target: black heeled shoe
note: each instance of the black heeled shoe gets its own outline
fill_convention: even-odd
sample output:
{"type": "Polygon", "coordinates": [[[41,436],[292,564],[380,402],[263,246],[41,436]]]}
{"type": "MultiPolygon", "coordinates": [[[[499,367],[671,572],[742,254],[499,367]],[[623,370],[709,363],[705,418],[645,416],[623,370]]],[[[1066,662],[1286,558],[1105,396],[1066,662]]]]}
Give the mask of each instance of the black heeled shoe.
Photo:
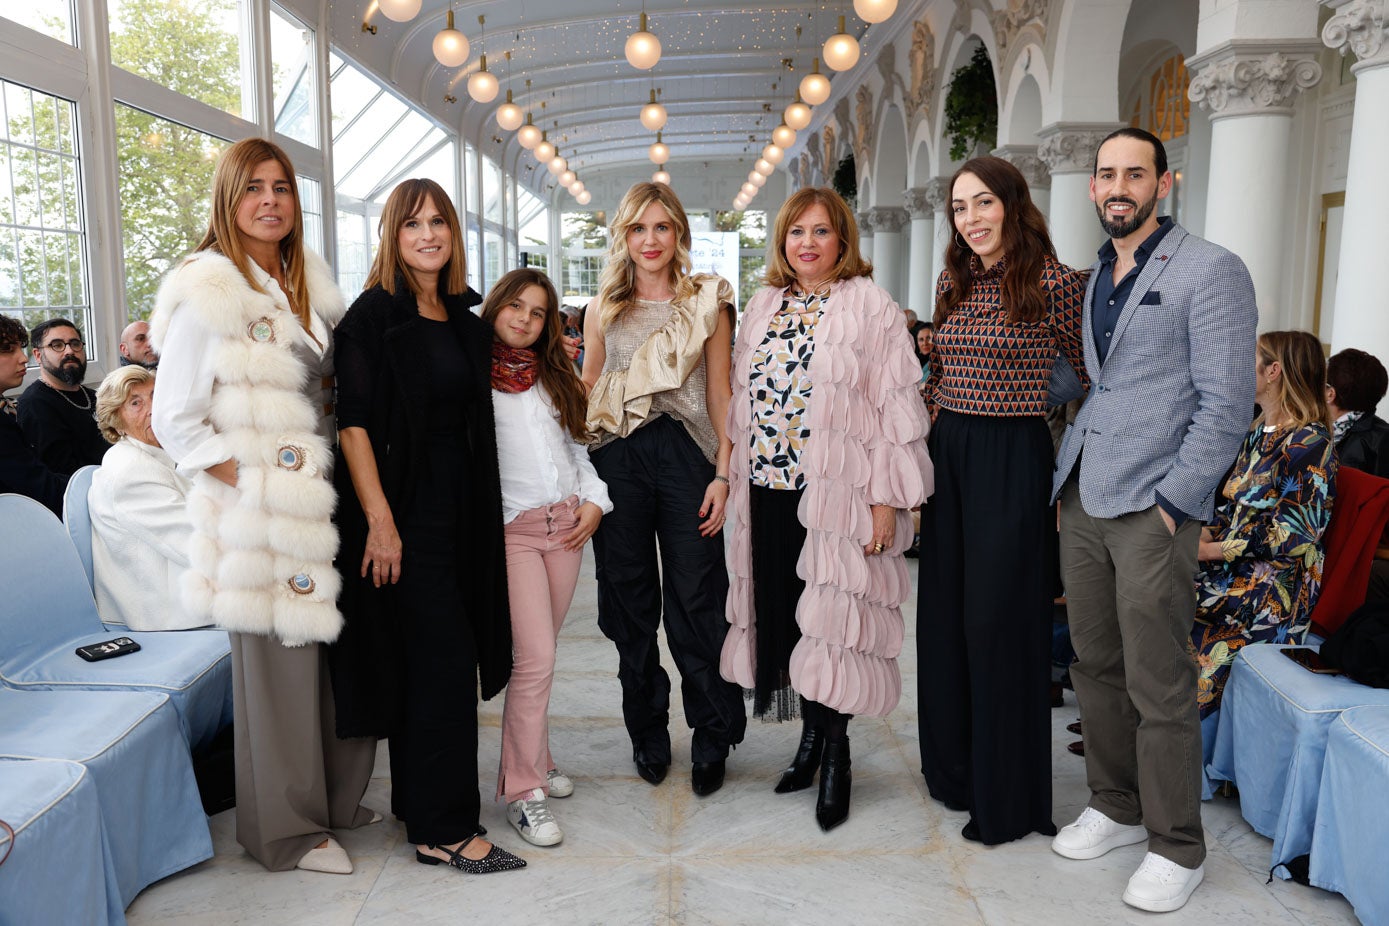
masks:
{"type": "Polygon", "coordinates": [[[721,759],[711,762],[694,762],[692,766],[691,785],[693,793],[698,796],[707,796],[714,793],[720,789],[724,782],[726,770],[726,760],[721,759]]]}
{"type": "Polygon", "coordinates": [[[416,850],[417,862],[428,865],[446,864],[451,867],[472,874],[481,874],[515,870],[526,867],[525,861],[494,844],[486,855],[480,860],[468,859],[461,854],[462,849],[477,837],[475,834],[462,842],[456,851],[443,846],[431,845],[427,848],[441,850],[450,857],[446,860],[416,850]]]}
{"type": "Polygon", "coordinates": [[[809,787],[813,782],[821,761],[824,744],[824,738],[821,730],[813,726],[806,726],[796,752],[791,763],[784,771],[773,792],[780,794],[795,792],[809,787]]]}
{"type": "Polygon", "coordinates": [[[849,813],[851,784],[852,780],[849,739],[845,737],[842,741],[832,741],[825,744],[820,771],[820,786],[816,809],[816,819],[823,831],[829,831],[847,819],[849,813]]]}

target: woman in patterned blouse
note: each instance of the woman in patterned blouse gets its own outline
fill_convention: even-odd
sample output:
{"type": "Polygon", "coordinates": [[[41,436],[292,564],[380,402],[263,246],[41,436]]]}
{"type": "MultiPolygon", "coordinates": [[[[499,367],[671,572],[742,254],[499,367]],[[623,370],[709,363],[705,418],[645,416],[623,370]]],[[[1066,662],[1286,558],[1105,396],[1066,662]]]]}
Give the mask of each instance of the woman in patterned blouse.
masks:
{"type": "Polygon", "coordinates": [[[1080,329],[1086,276],[1059,263],[1042,217],[1020,172],[1005,160],[987,156],[968,161],[951,179],[954,228],[936,290],[935,335],[924,396],[935,421],[929,449],[936,468],[936,494],[922,512],[918,620],[919,724],[923,771],[931,795],[949,808],[970,813],[963,837],[993,845],[1038,832],[1052,836],[1049,695],[1049,650],[1055,575],[1056,523],[1049,502],[1054,453],[1045,418],[1048,377],[1059,354],[1084,376],[1080,329]]]}
{"type": "Polygon", "coordinates": [[[1198,606],[1192,637],[1199,665],[1197,697],[1207,755],[1212,745],[1215,722],[1229,669],[1238,650],[1250,642],[1301,644],[1320,591],[1324,554],[1323,537],[1330,520],[1337,467],[1324,392],[1326,364],[1320,343],[1312,334],[1301,331],[1273,331],[1259,336],[1256,359],[1256,401],[1261,409],[1222,488],[1212,523],[1202,531],[1197,579],[1198,606]]]}
{"type": "Polygon", "coordinates": [[[730,459],[731,586],[728,599],[729,632],[721,661],[722,676],[754,691],[754,713],[780,720],[799,714],[804,722],[799,748],[775,789],[779,794],[806,789],[821,772],[816,818],[825,831],[844,821],[849,812],[850,758],[847,724],[852,714],[885,715],[898,703],[901,685],[896,660],[904,636],[900,606],[910,589],[903,554],[913,538],[908,514],[931,490],[930,464],[922,439],[929,424],[915,387],[920,375],[903,314],[887,292],[870,281],[872,267],[859,254],[857,229],[847,204],[832,190],[808,187],[789,198],[779,212],[769,244],[767,284],[748,302],[733,355],[733,395],[726,429],[736,448],[730,459]]]}

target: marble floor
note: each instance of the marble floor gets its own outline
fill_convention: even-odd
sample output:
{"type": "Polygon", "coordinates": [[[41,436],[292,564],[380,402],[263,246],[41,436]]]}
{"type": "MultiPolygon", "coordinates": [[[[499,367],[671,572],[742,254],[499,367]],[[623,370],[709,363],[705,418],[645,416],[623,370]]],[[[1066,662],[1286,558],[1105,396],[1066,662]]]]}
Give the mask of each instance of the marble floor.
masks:
{"type": "MultiPolygon", "coordinates": [[[[905,693],[901,705],[886,719],[855,719],[850,726],[855,773],[851,817],[830,835],[820,832],[813,818],[816,790],[777,796],[770,787],[795,748],[799,726],[750,723],[747,738],[730,759],[726,785],[710,798],[696,799],[688,789],[689,735],[674,705],[675,761],[667,781],[654,789],[636,776],[620,714],[615,652],[597,629],[591,557],[587,562],[561,641],[551,715],[552,753],[577,786],[573,797],[550,802],[566,836],[561,845],[546,849],[526,845],[505,820],[504,805],[489,803],[499,749],[500,699],[481,706],[480,760],[484,795],[483,821],[498,843],[529,860],[525,871],[483,877],[418,865],[395,819],[339,835],[356,868],[350,877],[302,872],[267,873],[234,840],[234,809],[212,818],[215,858],[146,889],[127,911],[131,924],[320,924],[448,922],[534,924],[837,924],[1102,924],[1158,921],[1121,903],[1124,883],[1143,855],[1142,845],[1121,849],[1090,863],[1057,857],[1041,835],[989,849],[958,836],[967,815],[948,811],[928,798],[919,770],[912,619],[902,660],[905,693]]],[[[1209,847],[1205,882],[1184,910],[1160,918],[1165,924],[1355,924],[1350,906],[1338,895],[1276,879],[1266,884],[1272,842],[1250,830],[1234,802],[1218,798],[1203,807],[1209,847]]],[[[1077,717],[1072,693],[1053,713],[1055,821],[1060,825],[1074,818],[1087,799],[1082,761],[1066,752],[1066,725],[1077,717]]],[[[365,803],[384,812],[389,809],[389,775],[384,743],[365,803]]]]}

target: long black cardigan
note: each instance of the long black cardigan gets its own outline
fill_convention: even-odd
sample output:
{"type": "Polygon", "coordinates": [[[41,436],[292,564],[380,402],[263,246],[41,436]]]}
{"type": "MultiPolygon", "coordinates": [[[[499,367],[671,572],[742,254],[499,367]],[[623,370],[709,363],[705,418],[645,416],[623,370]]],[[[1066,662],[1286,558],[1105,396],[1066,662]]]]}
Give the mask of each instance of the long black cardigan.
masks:
{"type": "MultiPolygon", "coordinates": [[[[461,295],[443,297],[450,321],[471,362],[475,400],[466,403],[466,433],[470,456],[467,507],[476,517],[459,525],[458,568],[465,601],[440,601],[438,606],[458,608],[459,618],[471,624],[476,644],[482,697],[489,700],[507,685],[512,665],[512,643],[505,561],[502,506],[490,381],[492,331],[469,309],[482,300],[471,288],[461,295]]],[[[342,375],[344,355],[364,357],[372,378],[368,430],[383,490],[394,513],[403,512],[419,482],[416,464],[425,454],[425,413],[430,397],[430,381],[420,362],[422,340],[428,337],[414,298],[402,278],[393,297],[379,286],[362,293],[336,328],[334,337],[342,375]]],[[[341,637],[329,650],[339,736],[388,736],[400,715],[405,676],[401,633],[394,586],[376,588],[359,574],[367,536],[367,523],[340,450],[333,475],[340,502],[336,517],[342,541],[337,563],[343,582],[339,605],[346,621],[341,637]]],[[[459,685],[475,685],[474,668],[460,663],[458,678],[438,679],[442,696],[459,685]]]]}

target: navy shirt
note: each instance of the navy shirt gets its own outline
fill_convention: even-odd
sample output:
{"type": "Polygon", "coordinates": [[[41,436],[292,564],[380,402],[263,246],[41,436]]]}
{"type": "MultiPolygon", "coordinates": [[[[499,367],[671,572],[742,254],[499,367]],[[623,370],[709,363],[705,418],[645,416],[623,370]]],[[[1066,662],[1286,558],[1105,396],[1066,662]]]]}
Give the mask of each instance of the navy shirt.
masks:
{"type": "Polygon", "coordinates": [[[1158,218],[1159,226],[1135,251],[1135,265],[1117,284],[1112,281],[1117,252],[1111,240],[1107,240],[1097,252],[1101,265],[1096,278],[1092,307],[1092,328],[1099,361],[1103,365],[1121,313],[1131,293],[1136,278],[1159,243],[1172,227],[1172,218],[1164,216],[1158,218]]]}

